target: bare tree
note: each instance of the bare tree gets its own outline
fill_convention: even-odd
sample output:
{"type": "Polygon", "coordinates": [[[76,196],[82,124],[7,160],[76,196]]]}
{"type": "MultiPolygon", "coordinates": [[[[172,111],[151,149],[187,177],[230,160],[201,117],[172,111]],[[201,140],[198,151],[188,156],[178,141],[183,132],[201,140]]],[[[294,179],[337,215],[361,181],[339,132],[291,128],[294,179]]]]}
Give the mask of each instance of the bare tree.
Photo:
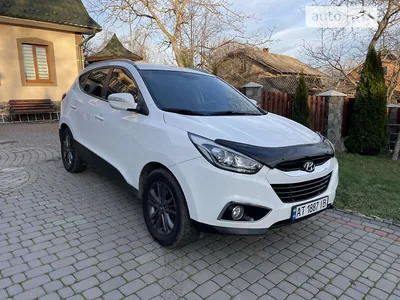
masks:
{"type": "Polygon", "coordinates": [[[234,10],[227,0],[115,0],[90,0],[90,10],[106,19],[108,23],[117,22],[127,24],[134,24],[143,23],[152,29],[152,33],[159,33],[161,38],[160,46],[164,46],[164,49],[171,48],[176,62],[180,66],[187,64],[202,64],[206,50],[217,46],[216,41],[226,40],[229,35],[234,39],[245,39],[245,23],[247,20],[254,19],[254,16],[245,14],[234,10]]]}
{"type": "MultiPolygon", "coordinates": [[[[379,17],[375,20],[377,24],[376,28],[368,30],[357,28],[323,28],[319,30],[319,38],[311,43],[304,42],[303,47],[304,54],[307,56],[310,63],[317,67],[324,69],[327,73],[334,73],[342,75],[342,79],[346,80],[350,84],[356,87],[357,82],[347,75],[353,70],[355,65],[361,65],[369,48],[374,47],[390,50],[397,50],[399,45],[392,40],[397,40],[398,32],[394,29],[398,27],[400,16],[400,6],[397,0],[328,0],[330,5],[352,6],[355,5],[373,5],[378,7],[379,17]],[[390,39],[392,43],[383,42],[390,39]]],[[[388,101],[392,102],[394,91],[399,87],[400,72],[397,66],[396,71],[394,75],[388,84],[388,101]]],[[[393,62],[397,64],[400,62],[393,62]]]]}
{"type": "Polygon", "coordinates": [[[128,35],[122,35],[119,40],[131,51],[140,56],[146,61],[149,60],[151,53],[150,55],[151,50],[148,42],[150,38],[151,32],[151,27],[149,24],[143,25],[145,24],[136,24],[134,27],[130,28],[128,35]]]}

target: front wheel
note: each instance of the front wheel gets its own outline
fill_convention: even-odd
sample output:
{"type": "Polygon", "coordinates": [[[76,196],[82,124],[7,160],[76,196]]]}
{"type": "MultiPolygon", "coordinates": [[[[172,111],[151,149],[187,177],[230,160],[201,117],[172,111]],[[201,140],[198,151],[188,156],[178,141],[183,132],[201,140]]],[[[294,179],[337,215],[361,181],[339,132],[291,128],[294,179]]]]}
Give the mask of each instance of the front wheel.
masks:
{"type": "Polygon", "coordinates": [[[62,160],[64,167],[68,172],[75,173],[81,172],[85,170],[86,166],[80,156],[76,148],[75,141],[70,130],[67,128],[62,131],[61,137],[61,152],[62,160]]]}
{"type": "Polygon", "coordinates": [[[176,179],[167,171],[163,169],[157,169],[148,176],[144,189],[143,198],[143,212],[146,225],[152,236],[163,246],[171,246],[176,247],[181,246],[193,240],[197,237],[197,233],[192,224],[184,195],[176,179]]]}

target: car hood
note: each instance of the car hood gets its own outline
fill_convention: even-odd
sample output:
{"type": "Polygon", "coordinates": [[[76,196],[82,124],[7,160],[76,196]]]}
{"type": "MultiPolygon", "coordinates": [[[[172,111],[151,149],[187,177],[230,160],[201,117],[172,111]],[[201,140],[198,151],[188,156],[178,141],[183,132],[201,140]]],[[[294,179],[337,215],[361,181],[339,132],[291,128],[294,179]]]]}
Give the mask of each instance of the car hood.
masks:
{"type": "Polygon", "coordinates": [[[257,116],[191,116],[165,112],[164,115],[164,120],[166,124],[213,140],[217,139],[231,141],[244,144],[262,147],[283,147],[299,145],[319,143],[322,139],[318,134],[300,124],[286,118],[270,113],[265,115],[257,116]]]}

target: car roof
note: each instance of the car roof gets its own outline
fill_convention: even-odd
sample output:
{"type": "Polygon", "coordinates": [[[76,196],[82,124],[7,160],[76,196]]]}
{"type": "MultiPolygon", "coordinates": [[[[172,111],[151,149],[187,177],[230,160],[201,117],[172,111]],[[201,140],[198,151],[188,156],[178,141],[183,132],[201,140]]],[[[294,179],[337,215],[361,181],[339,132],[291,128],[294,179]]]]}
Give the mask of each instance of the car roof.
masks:
{"type": "Polygon", "coordinates": [[[101,67],[116,66],[117,65],[123,66],[129,64],[135,67],[136,69],[141,70],[167,71],[176,71],[192,73],[205,75],[214,76],[206,70],[201,69],[189,68],[185,68],[173,66],[169,66],[147,63],[142,62],[138,63],[127,59],[113,59],[111,60],[106,60],[94,63],[84,69],[82,72],[83,73],[90,70],[101,67]]]}

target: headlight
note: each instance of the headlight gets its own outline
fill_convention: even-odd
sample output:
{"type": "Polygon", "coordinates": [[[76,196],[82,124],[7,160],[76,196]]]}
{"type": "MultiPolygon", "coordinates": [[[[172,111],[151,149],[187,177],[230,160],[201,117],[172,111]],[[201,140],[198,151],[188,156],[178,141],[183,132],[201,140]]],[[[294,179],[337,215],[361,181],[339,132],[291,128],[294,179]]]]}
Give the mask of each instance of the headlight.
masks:
{"type": "Polygon", "coordinates": [[[195,146],[199,151],[210,163],[219,168],[230,171],[239,173],[254,174],[258,172],[262,168],[262,164],[261,164],[253,159],[248,157],[233,150],[222,146],[217,144],[211,140],[204,138],[200,136],[189,133],[189,137],[195,146]]]}
{"type": "Polygon", "coordinates": [[[333,156],[335,156],[335,149],[333,144],[326,138],[322,136],[323,142],[331,147],[333,152],[333,156]]]}

